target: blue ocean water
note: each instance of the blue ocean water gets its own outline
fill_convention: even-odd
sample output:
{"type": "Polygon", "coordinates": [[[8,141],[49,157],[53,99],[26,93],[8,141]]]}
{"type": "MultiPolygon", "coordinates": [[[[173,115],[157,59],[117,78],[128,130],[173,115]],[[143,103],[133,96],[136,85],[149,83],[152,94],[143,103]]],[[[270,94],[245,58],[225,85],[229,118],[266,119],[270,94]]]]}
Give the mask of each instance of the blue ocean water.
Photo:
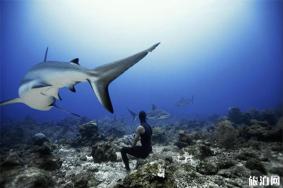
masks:
{"type": "MultiPolygon", "coordinates": [[[[93,68],[126,57],[149,47],[157,42],[161,42],[160,46],[121,76],[111,83],[109,90],[115,113],[120,116],[128,116],[128,108],[136,111],[149,109],[154,104],[176,116],[198,117],[226,113],[229,107],[236,106],[244,110],[273,108],[282,104],[283,88],[283,59],[282,0],[239,0],[227,1],[223,0],[215,1],[158,1],[152,2],[123,0],[118,2],[112,1],[62,1],[54,3],[54,1],[39,1],[1,0],[0,4],[1,20],[0,24],[1,50],[1,85],[0,100],[18,97],[18,87],[22,78],[31,67],[43,60],[45,49],[49,47],[48,60],[68,61],[76,57],[80,58],[80,65],[89,68],[93,68]],[[177,107],[176,102],[181,98],[194,96],[194,103],[184,108],[177,107]]],[[[71,93],[66,87],[59,92],[63,100],[58,102],[59,105],[73,112],[92,118],[99,118],[111,115],[99,103],[89,84],[87,82],[76,85],[77,93],[71,93]]],[[[14,104],[0,107],[1,121],[8,118],[21,119],[28,115],[41,120],[55,120],[63,118],[69,115],[54,109],[47,112],[38,111],[21,104],[14,104]]]]}

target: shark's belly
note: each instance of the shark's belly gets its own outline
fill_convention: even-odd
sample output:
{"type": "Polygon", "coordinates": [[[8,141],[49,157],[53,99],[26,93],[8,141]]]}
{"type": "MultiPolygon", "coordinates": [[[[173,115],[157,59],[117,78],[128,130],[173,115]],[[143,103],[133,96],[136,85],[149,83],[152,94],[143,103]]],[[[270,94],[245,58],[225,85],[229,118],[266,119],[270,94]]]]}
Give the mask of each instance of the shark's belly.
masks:
{"type": "Polygon", "coordinates": [[[53,86],[60,88],[75,84],[76,83],[86,81],[87,77],[88,76],[84,73],[82,72],[68,71],[60,72],[56,71],[58,72],[47,73],[50,75],[46,76],[43,76],[43,74],[41,79],[53,86]]]}
{"type": "Polygon", "coordinates": [[[30,107],[34,109],[45,111],[47,111],[51,109],[53,107],[52,104],[54,104],[55,100],[56,100],[54,97],[45,95],[42,94],[42,89],[40,88],[36,88],[38,89],[32,89],[27,91],[23,93],[22,92],[21,98],[22,98],[24,103],[30,107]]]}

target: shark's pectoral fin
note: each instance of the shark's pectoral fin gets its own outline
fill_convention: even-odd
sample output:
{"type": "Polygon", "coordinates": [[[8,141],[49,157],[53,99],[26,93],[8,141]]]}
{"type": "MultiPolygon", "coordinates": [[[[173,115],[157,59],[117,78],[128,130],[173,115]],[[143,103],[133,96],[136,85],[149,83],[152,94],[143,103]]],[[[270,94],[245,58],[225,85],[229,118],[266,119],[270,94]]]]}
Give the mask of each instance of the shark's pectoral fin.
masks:
{"type": "Polygon", "coordinates": [[[103,80],[94,81],[88,80],[99,101],[106,109],[112,113],[114,112],[110,97],[109,95],[108,88],[109,83],[108,83],[103,80]]]}
{"type": "Polygon", "coordinates": [[[13,98],[15,99],[11,99],[5,100],[0,102],[0,106],[2,106],[15,103],[22,103],[23,102],[21,98],[13,98]]]}
{"type": "Polygon", "coordinates": [[[50,97],[53,97],[58,100],[62,100],[62,99],[59,93],[59,89],[55,87],[48,87],[46,90],[41,92],[42,95],[50,97]]]}
{"type": "Polygon", "coordinates": [[[75,92],[76,92],[75,85],[73,84],[71,85],[68,86],[68,87],[70,91],[75,92]]]}

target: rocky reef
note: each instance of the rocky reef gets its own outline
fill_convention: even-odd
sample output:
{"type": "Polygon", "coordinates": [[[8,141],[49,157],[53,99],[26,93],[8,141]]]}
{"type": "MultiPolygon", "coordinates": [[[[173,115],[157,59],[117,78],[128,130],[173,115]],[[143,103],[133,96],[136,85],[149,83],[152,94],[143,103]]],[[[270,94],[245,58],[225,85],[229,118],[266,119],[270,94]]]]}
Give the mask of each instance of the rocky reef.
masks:
{"type": "Polygon", "coordinates": [[[0,187],[7,188],[16,188],[20,187],[35,188],[41,187],[46,188],[56,187],[69,188],[89,188],[93,187],[104,188],[112,187],[119,188],[138,187],[152,188],[163,187],[167,188],[178,187],[249,187],[249,177],[269,176],[280,176],[282,186],[283,172],[283,114],[276,111],[257,111],[243,112],[236,108],[230,108],[226,116],[219,116],[205,120],[176,120],[153,125],[153,152],[145,159],[137,159],[130,156],[130,164],[131,172],[126,171],[122,162],[120,152],[121,147],[129,145],[133,138],[125,121],[114,119],[109,119],[94,121],[84,118],[79,119],[67,118],[59,122],[44,123],[36,122],[30,118],[20,121],[9,121],[1,123],[0,156],[0,187]],[[117,125],[122,126],[118,130],[117,125]]]}

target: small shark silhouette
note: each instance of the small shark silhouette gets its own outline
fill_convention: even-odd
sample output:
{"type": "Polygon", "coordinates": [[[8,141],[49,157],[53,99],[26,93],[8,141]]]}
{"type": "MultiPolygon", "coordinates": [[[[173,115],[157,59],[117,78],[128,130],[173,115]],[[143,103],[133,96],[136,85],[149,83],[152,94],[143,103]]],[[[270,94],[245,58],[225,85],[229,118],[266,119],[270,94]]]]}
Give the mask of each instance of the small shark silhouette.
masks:
{"type": "Polygon", "coordinates": [[[187,106],[194,103],[194,96],[190,97],[192,98],[187,98],[183,97],[179,99],[176,103],[177,108],[178,107],[182,107],[187,106]]]}
{"type": "MultiPolygon", "coordinates": [[[[155,105],[153,103],[151,110],[151,111],[146,112],[147,116],[148,119],[153,120],[160,120],[167,119],[171,117],[171,114],[167,112],[166,111],[159,108],[155,105]]],[[[133,119],[131,120],[135,121],[138,117],[138,113],[135,112],[129,109],[128,110],[128,111],[132,117],[133,119]]]]}
{"type": "Polygon", "coordinates": [[[47,61],[48,47],[46,50],[43,62],[37,64],[28,71],[22,80],[18,92],[20,97],[0,102],[0,106],[16,103],[23,103],[32,108],[38,110],[47,111],[54,107],[59,107],[55,105],[56,100],[61,100],[59,93],[59,88],[68,87],[72,92],[76,91],[74,86],[81,82],[88,81],[96,95],[99,101],[108,111],[112,113],[114,112],[108,90],[109,84],[115,79],[132,66],[145,57],[148,53],[153,51],[160,43],[158,43],[145,50],[121,60],[92,69],[85,68],[79,65],[79,59],[76,58],[67,63],[66,62],[52,61],[47,61]]]}

